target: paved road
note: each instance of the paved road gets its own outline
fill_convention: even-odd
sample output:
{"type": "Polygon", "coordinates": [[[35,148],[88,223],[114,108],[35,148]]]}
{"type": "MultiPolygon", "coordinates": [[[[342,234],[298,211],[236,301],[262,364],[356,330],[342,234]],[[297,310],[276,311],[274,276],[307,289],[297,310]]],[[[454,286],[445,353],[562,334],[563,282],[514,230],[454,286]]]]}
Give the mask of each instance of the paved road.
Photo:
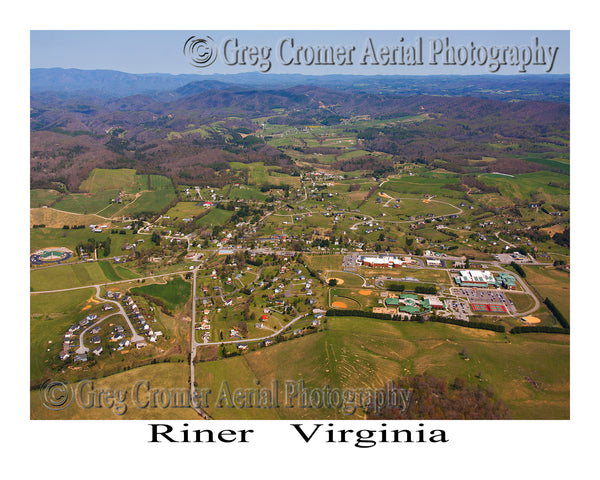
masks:
{"type": "Polygon", "coordinates": [[[516,312],[511,316],[517,317],[521,317],[526,316],[534,312],[540,308],[540,303],[537,297],[531,290],[527,284],[520,276],[515,274],[511,271],[504,268],[499,263],[495,265],[502,270],[513,275],[515,279],[516,279],[523,289],[530,297],[534,299],[534,307],[525,311],[521,312],[516,312]]]}
{"type": "MultiPolygon", "coordinates": [[[[193,269],[192,295],[192,308],[191,331],[191,340],[190,363],[190,392],[194,392],[196,390],[195,383],[195,365],[194,361],[196,357],[196,351],[198,344],[195,339],[196,304],[197,296],[196,297],[197,272],[201,265],[200,264],[193,269]]],[[[192,407],[200,416],[206,420],[210,419],[209,415],[201,408],[192,402],[192,407]]],[[[194,394],[191,398],[197,398],[194,394]]]]}
{"type": "Polygon", "coordinates": [[[80,334],[79,339],[80,346],[75,352],[79,354],[88,352],[89,350],[84,344],[83,338],[85,333],[108,318],[117,315],[123,316],[131,331],[132,335],[131,342],[135,343],[144,341],[144,337],[140,336],[135,330],[131,322],[122,306],[119,302],[103,298],[100,295],[100,287],[96,285],[96,298],[105,303],[113,303],[118,307],[119,311],[115,312],[103,317],[93,324],[89,326],[80,334]]]}
{"type": "Polygon", "coordinates": [[[495,235],[497,239],[503,242],[512,248],[518,248],[513,244],[512,244],[507,241],[503,239],[499,236],[500,232],[495,232],[495,235]]]}

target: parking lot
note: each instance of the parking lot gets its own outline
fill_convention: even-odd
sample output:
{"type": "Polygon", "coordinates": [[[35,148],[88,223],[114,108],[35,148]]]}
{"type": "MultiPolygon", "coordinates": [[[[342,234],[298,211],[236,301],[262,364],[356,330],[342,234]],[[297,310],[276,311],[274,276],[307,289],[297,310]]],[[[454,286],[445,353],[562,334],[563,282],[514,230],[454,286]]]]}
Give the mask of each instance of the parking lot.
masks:
{"type": "Polygon", "coordinates": [[[507,298],[504,292],[496,290],[471,288],[466,288],[452,287],[451,292],[455,295],[465,297],[467,302],[470,304],[476,303],[477,304],[494,304],[503,305],[509,313],[514,312],[514,306],[512,301],[507,298]]]}
{"type": "Polygon", "coordinates": [[[446,300],[446,306],[453,314],[456,319],[468,321],[469,320],[470,308],[466,302],[459,300],[451,299],[446,300]]]}

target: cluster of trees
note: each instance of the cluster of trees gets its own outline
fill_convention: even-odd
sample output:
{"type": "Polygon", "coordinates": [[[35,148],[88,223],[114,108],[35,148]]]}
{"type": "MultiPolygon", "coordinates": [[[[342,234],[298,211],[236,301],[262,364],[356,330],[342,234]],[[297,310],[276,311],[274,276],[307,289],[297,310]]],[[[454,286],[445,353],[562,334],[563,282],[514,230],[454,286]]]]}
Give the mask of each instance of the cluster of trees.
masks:
{"type": "MultiPolygon", "coordinates": [[[[496,399],[493,391],[490,387],[472,386],[463,378],[457,377],[451,382],[444,378],[435,377],[428,374],[424,374],[403,378],[384,387],[388,392],[387,398],[393,398],[394,392],[388,390],[400,390],[411,392],[410,402],[406,411],[397,403],[377,408],[373,404],[368,410],[367,415],[368,419],[400,419],[417,420],[434,419],[438,420],[473,419],[506,419],[510,418],[508,409],[500,400],[496,399]]],[[[400,396],[400,391],[395,395],[400,396]]]]}
{"type": "Polygon", "coordinates": [[[87,241],[77,244],[76,249],[78,255],[81,255],[81,251],[91,254],[96,250],[101,251],[102,255],[106,257],[110,255],[111,245],[111,239],[109,235],[106,239],[102,240],[98,240],[90,237],[87,241]]]}
{"type": "Polygon", "coordinates": [[[62,229],[67,230],[71,229],[72,230],[81,229],[85,228],[85,225],[73,225],[71,226],[67,225],[63,225],[62,229]]]}
{"type": "Polygon", "coordinates": [[[287,184],[272,184],[267,182],[260,184],[259,190],[263,193],[264,193],[270,190],[275,189],[283,190],[287,192],[291,189],[291,185],[287,184]]]}
{"type": "Polygon", "coordinates": [[[437,288],[435,285],[427,284],[420,284],[415,286],[414,291],[415,293],[422,294],[436,294],[437,292],[437,288]]]}
{"type": "Polygon", "coordinates": [[[510,266],[523,278],[527,277],[526,276],[526,273],[522,267],[514,261],[510,263],[510,266]]]}
{"type": "Polygon", "coordinates": [[[567,248],[570,248],[570,228],[566,228],[563,232],[559,233],[555,233],[552,237],[553,241],[557,244],[563,246],[567,248]]]}
{"type": "Polygon", "coordinates": [[[323,239],[317,238],[313,240],[312,245],[314,247],[316,247],[329,248],[330,244],[330,240],[328,239],[323,239]]]}
{"type": "MultiPolygon", "coordinates": [[[[415,285],[413,291],[418,294],[437,294],[437,286],[430,284],[419,284],[415,285]]],[[[386,288],[391,291],[402,292],[406,291],[406,285],[402,283],[389,283],[386,288]]]]}
{"type": "MultiPolygon", "coordinates": [[[[173,312],[171,312],[163,300],[157,297],[152,296],[146,293],[136,290],[135,295],[143,298],[160,308],[162,312],[168,315],[173,315],[173,312]]],[[[131,291],[127,293],[131,296],[131,291]]]]}
{"type": "Polygon", "coordinates": [[[363,155],[363,156],[336,161],[333,165],[333,167],[344,172],[349,172],[359,170],[366,170],[377,176],[385,175],[386,173],[390,173],[394,171],[394,164],[391,160],[370,155],[363,155]]]}
{"type": "Polygon", "coordinates": [[[360,317],[373,318],[385,320],[394,320],[393,316],[389,314],[381,313],[368,312],[360,310],[346,310],[330,309],[326,311],[326,316],[330,317],[335,316],[355,316],[360,317]]]}
{"type": "Polygon", "coordinates": [[[155,245],[159,246],[161,242],[162,237],[159,231],[154,231],[151,236],[151,240],[155,245]]]}

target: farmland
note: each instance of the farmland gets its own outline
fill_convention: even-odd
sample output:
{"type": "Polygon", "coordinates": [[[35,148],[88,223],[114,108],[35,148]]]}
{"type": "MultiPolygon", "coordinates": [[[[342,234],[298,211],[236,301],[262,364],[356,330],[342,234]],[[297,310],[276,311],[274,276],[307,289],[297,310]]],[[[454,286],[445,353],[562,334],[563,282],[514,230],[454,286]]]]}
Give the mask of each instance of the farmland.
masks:
{"type": "Polygon", "coordinates": [[[120,215],[133,215],[143,212],[154,212],[163,208],[176,198],[171,179],[158,175],[137,175],[135,170],[129,169],[110,170],[106,169],[95,169],[86,180],[82,182],[79,188],[83,193],[69,193],[58,200],[53,206],[58,210],[80,214],[96,214],[105,217],[120,215]],[[115,201],[121,192],[124,202],[120,204],[115,201]]]}
{"type": "MultiPolygon", "coordinates": [[[[426,372],[445,378],[461,376],[471,383],[493,388],[497,396],[508,406],[512,418],[563,418],[569,403],[568,371],[569,367],[568,338],[534,336],[512,337],[508,344],[500,334],[478,332],[456,326],[385,322],[376,320],[338,317],[329,321],[329,330],[249,353],[245,356],[199,364],[197,374],[198,388],[211,388],[208,411],[216,418],[314,419],[335,418],[362,418],[361,408],[349,416],[341,411],[299,408],[296,402],[294,408],[283,408],[286,381],[304,381],[305,388],[362,388],[386,383],[401,376],[426,372]],[[270,388],[276,379],[279,383],[281,408],[261,408],[241,409],[216,407],[224,381],[232,392],[237,388],[270,388]],[[470,356],[468,363],[460,356],[463,349],[470,356]],[[554,360],[551,366],[545,359],[549,354],[554,360]]],[[[152,387],[185,388],[186,380],[179,365],[167,363],[142,367],[136,372],[123,372],[97,381],[98,387],[131,388],[138,378],[148,379],[152,387]]],[[[184,409],[156,411],[140,410],[130,403],[123,419],[163,418],[155,415],[184,418],[190,413],[184,409]]],[[[32,416],[42,415],[46,418],[80,418],[82,410],[75,408],[53,413],[42,412],[38,396],[32,392],[32,416]]],[[[94,418],[115,419],[115,413],[108,409],[97,409],[94,418]]]]}
{"type": "Polygon", "coordinates": [[[103,269],[100,262],[91,263],[67,265],[63,267],[54,267],[32,271],[30,277],[30,283],[32,291],[39,291],[54,290],[78,287],[113,281],[117,276],[114,270],[103,269]]]}
{"type": "MultiPolygon", "coordinates": [[[[115,411],[98,409],[87,413],[72,406],[61,412],[44,412],[35,389],[50,377],[70,382],[93,378],[100,388],[131,388],[132,379],[142,377],[167,388],[209,388],[215,396],[204,412],[216,419],[357,419],[365,417],[361,407],[347,415],[338,409],[277,408],[239,409],[215,406],[214,398],[226,384],[229,390],[302,381],[307,388],[374,389],[407,376],[430,374],[452,383],[457,378],[505,405],[513,419],[569,419],[569,328],[559,329],[555,314],[540,301],[547,297],[570,321],[570,204],[569,109],[563,102],[533,102],[506,87],[507,100],[449,95],[445,86],[428,95],[393,93],[402,88],[385,79],[333,89],[311,85],[261,87],[194,83],[167,94],[139,95],[75,107],[58,96],[32,100],[30,256],[32,418],[115,418],[115,411]]],[[[187,418],[198,414],[186,408],[173,412],[130,408],[120,418],[187,418]]]]}
{"type": "Polygon", "coordinates": [[[186,303],[189,298],[191,289],[189,283],[183,280],[180,276],[177,276],[172,279],[167,281],[163,284],[158,283],[134,288],[132,289],[132,293],[136,294],[140,293],[163,300],[167,307],[174,310],[186,303]]]}

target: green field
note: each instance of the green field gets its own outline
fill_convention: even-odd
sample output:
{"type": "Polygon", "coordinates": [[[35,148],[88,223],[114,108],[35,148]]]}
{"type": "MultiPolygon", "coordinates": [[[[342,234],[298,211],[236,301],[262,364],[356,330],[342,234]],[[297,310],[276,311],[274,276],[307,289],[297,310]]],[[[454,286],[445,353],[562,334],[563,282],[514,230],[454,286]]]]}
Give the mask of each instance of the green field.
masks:
{"type": "Polygon", "coordinates": [[[190,296],[191,291],[191,287],[190,283],[184,280],[179,276],[177,276],[163,284],[158,283],[132,288],[131,291],[133,294],[142,293],[163,300],[169,309],[174,310],[187,302],[190,296]]]}
{"type": "MultiPolygon", "coordinates": [[[[149,383],[150,388],[167,390],[181,388],[188,388],[189,374],[189,367],[182,363],[157,363],[159,364],[145,366],[106,377],[94,380],[94,388],[97,389],[114,391],[120,389],[126,390],[128,394],[124,403],[127,407],[123,416],[116,413],[122,411],[115,408],[99,408],[83,409],[74,401],[64,410],[51,410],[44,407],[41,402],[39,390],[33,390],[30,395],[30,419],[161,419],[184,419],[197,418],[197,414],[191,408],[160,408],[156,403],[154,407],[141,408],[132,401],[132,393],[136,384],[140,381],[149,383]]],[[[149,399],[145,383],[139,391],[138,399],[142,405],[149,399]]]]}
{"type": "MultiPolygon", "coordinates": [[[[304,380],[307,387],[322,387],[327,384],[332,387],[353,388],[383,385],[390,380],[401,376],[427,372],[433,375],[451,379],[459,375],[472,383],[493,388],[497,395],[509,408],[513,418],[569,418],[569,345],[567,336],[535,335],[510,336],[510,343],[506,342],[502,334],[439,324],[395,323],[369,319],[335,317],[328,322],[329,330],[227,360],[202,364],[196,369],[198,386],[209,386],[215,392],[226,379],[231,386],[250,387],[259,381],[261,385],[270,385],[273,380],[304,380]],[[471,360],[465,361],[460,355],[464,348],[471,360]],[[535,388],[528,379],[534,379],[541,387],[535,388]],[[481,374],[482,382],[476,377],[481,374]]],[[[340,412],[282,408],[268,411],[270,418],[345,418],[340,412]]],[[[262,418],[266,411],[212,408],[210,412],[217,418],[262,418]]]]}
{"type": "Polygon", "coordinates": [[[70,193],[59,200],[54,206],[57,209],[75,213],[87,214],[98,213],[106,217],[117,214],[122,215],[133,215],[143,212],[155,212],[159,211],[171,202],[176,196],[172,181],[167,177],[159,175],[138,175],[134,169],[94,169],[86,180],[82,182],[79,188],[82,193],[70,193]],[[112,204],[111,201],[117,197],[120,192],[138,196],[129,198],[130,203],[112,204]]]}
{"type": "Polygon", "coordinates": [[[135,169],[101,169],[95,168],[90,174],[87,179],[80,184],[80,190],[91,193],[95,193],[106,190],[123,190],[132,193],[148,188],[147,183],[147,176],[137,175],[135,169]]]}
{"type": "Polygon", "coordinates": [[[526,275],[526,279],[529,284],[534,287],[543,298],[548,297],[552,302],[567,319],[570,320],[570,274],[562,270],[550,267],[536,267],[523,265],[526,275]]]}
{"type": "Polygon", "coordinates": [[[188,202],[178,202],[175,206],[168,210],[165,215],[171,217],[172,220],[187,218],[190,218],[204,212],[207,209],[201,205],[204,202],[193,201],[188,202]]]}
{"type": "Polygon", "coordinates": [[[383,184],[380,190],[394,197],[400,197],[404,194],[417,195],[422,199],[424,194],[451,197],[463,197],[462,192],[458,192],[452,189],[444,188],[444,185],[454,184],[458,181],[456,175],[450,174],[436,174],[429,173],[413,176],[403,176],[399,178],[391,178],[383,184]]]}
{"type": "Polygon", "coordinates": [[[198,223],[202,225],[221,225],[227,222],[234,212],[220,209],[214,207],[209,213],[201,218],[198,223]]]}
{"type": "MultiPolygon", "coordinates": [[[[127,230],[125,234],[110,234],[110,229],[106,230],[102,233],[93,233],[87,228],[66,230],[57,228],[37,228],[35,229],[30,229],[30,247],[32,252],[42,248],[61,246],[69,248],[75,253],[76,245],[89,239],[92,238],[98,241],[103,241],[110,237],[111,241],[111,245],[110,256],[119,256],[125,252],[121,249],[124,243],[132,243],[138,236],[134,235],[131,230],[127,230]]],[[[100,259],[103,255],[103,251],[99,250],[97,253],[100,259]]],[[[139,248],[144,248],[142,243],[139,248]]]]}
{"type": "Polygon", "coordinates": [[[53,206],[55,209],[76,213],[85,214],[92,214],[100,211],[110,205],[111,199],[114,199],[118,194],[120,190],[104,190],[93,193],[72,193],[65,196],[53,206]]]}
{"type": "Polygon", "coordinates": [[[488,184],[499,188],[500,194],[503,197],[516,198],[524,200],[534,200],[533,195],[541,200],[562,203],[569,205],[569,189],[561,188],[557,186],[550,186],[549,183],[564,185],[568,185],[570,181],[569,176],[553,172],[544,171],[524,174],[518,174],[511,177],[489,174],[483,174],[478,177],[488,184]]]}
{"type": "Polygon", "coordinates": [[[229,195],[229,199],[234,200],[241,199],[248,200],[265,201],[266,195],[256,188],[252,187],[245,187],[243,186],[238,188],[232,188],[229,195]]]}
{"type": "Polygon", "coordinates": [[[58,198],[60,194],[56,190],[42,189],[31,189],[30,192],[30,208],[34,208],[51,205],[58,198]]]}
{"type": "Polygon", "coordinates": [[[69,325],[79,320],[90,311],[83,309],[89,305],[96,305],[89,300],[95,295],[95,290],[91,288],[72,291],[34,295],[30,295],[30,362],[31,382],[38,380],[48,373],[48,362],[57,359],[61,346],[61,339],[69,325]]]}
{"type": "Polygon", "coordinates": [[[30,286],[32,291],[47,291],[70,288],[109,282],[115,278],[118,280],[117,275],[111,265],[104,263],[102,267],[100,262],[92,262],[88,263],[69,264],[34,270],[30,271],[30,286]]]}
{"type": "MultiPolygon", "coordinates": [[[[363,418],[360,410],[349,416],[340,411],[301,408],[293,401],[294,408],[217,408],[217,401],[223,388],[269,388],[276,379],[281,392],[280,403],[284,401],[285,381],[304,381],[305,388],[322,388],[326,385],[341,388],[364,388],[384,386],[388,381],[407,375],[426,373],[451,380],[458,376],[473,384],[491,388],[509,409],[512,419],[569,419],[569,336],[543,334],[511,335],[508,342],[503,334],[440,324],[424,324],[405,322],[388,322],[374,319],[337,317],[329,319],[327,330],[228,359],[197,364],[196,377],[198,388],[211,388],[208,412],[215,418],[228,419],[259,418],[286,419],[363,418]],[[466,351],[469,361],[462,357],[466,351]]],[[[155,386],[187,388],[188,367],[184,363],[151,365],[98,380],[98,385],[129,389],[137,378],[147,379],[155,386]]],[[[75,406],[59,412],[46,411],[41,405],[37,392],[32,392],[31,401],[32,415],[36,418],[114,418],[113,412],[106,410],[83,411],[75,406]]],[[[187,410],[161,411],[139,410],[130,405],[126,418],[182,418],[187,410]]]]}
{"type": "Polygon", "coordinates": [[[138,198],[127,205],[123,209],[119,211],[119,215],[134,215],[142,213],[155,213],[160,211],[176,198],[176,194],[174,189],[172,186],[169,188],[164,188],[160,190],[150,191],[143,192],[138,198]]]}

